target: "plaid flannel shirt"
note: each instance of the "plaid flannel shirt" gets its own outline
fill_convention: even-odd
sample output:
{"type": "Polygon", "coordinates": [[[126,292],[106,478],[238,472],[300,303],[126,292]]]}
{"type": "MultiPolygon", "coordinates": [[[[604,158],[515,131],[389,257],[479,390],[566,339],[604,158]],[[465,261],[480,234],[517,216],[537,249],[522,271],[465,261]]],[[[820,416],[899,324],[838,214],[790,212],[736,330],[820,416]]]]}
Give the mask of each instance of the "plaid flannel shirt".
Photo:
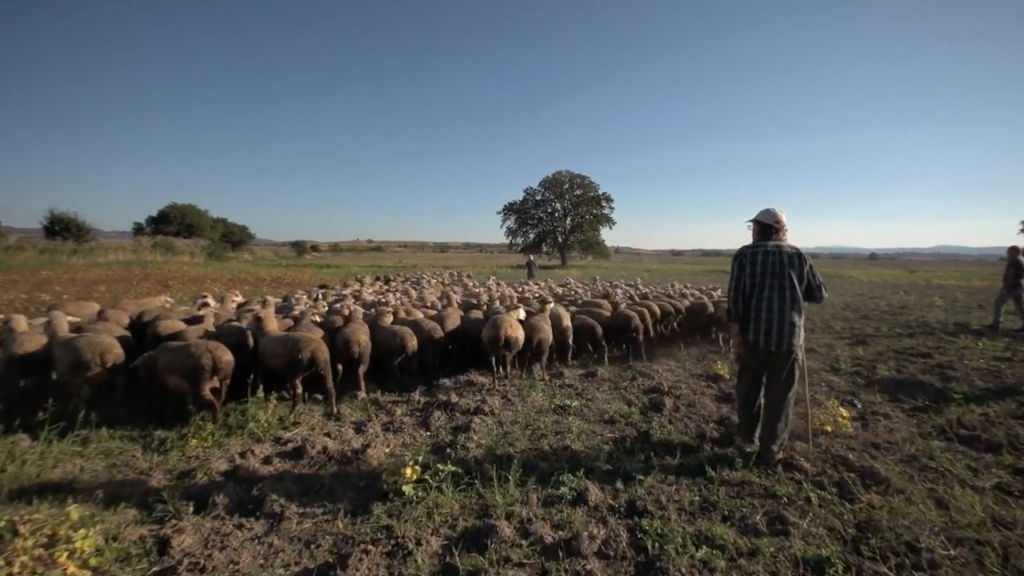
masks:
{"type": "Polygon", "coordinates": [[[773,351],[793,350],[802,345],[804,336],[804,304],[821,304],[827,296],[825,287],[810,259],[799,248],[784,242],[756,242],[740,248],[733,257],[728,293],[728,314],[730,319],[738,323],[739,331],[745,345],[755,348],[773,351]]]}

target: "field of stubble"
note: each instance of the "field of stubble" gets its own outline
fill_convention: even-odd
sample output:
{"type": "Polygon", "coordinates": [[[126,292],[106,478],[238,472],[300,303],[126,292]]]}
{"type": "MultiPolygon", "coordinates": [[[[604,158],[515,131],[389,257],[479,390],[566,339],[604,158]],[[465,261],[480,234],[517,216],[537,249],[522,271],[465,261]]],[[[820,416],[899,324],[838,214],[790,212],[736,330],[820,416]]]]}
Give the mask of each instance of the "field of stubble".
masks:
{"type": "MultiPolygon", "coordinates": [[[[20,560],[41,570],[70,566],[97,574],[415,575],[420,574],[880,574],[1014,574],[1024,566],[1024,376],[1016,336],[980,333],[1002,269],[999,262],[879,262],[824,260],[817,262],[831,297],[807,318],[810,394],[815,413],[837,400],[851,413],[853,432],[816,433],[810,451],[801,397],[791,446],[810,466],[766,472],[751,468],[732,447],[732,381],[715,375],[715,361],[731,362],[713,349],[657,350],[647,364],[554,367],[552,381],[518,381],[493,390],[487,377],[471,374],[445,381],[438,389],[409,396],[372,394],[362,402],[346,396],[338,419],[328,419],[314,402],[289,418],[286,403],[267,399],[229,407],[220,427],[201,414],[189,427],[171,431],[80,430],[69,437],[0,435],[0,574],[20,560]]],[[[57,298],[89,298],[108,305],[118,298],[168,293],[179,298],[236,288],[248,296],[308,287],[356,273],[391,271],[412,266],[467,266],[484,275],[519,276],[505,256],[377,253],[315,260],[212,264],[196,263],[6,264],[0,267],[0,313],[35,313],[57,298]]],[[[569,271],[573,276],[638,276],[654,282],[726,283],[728,262],[711,259],[617,257],[612,262],[569,271]]]]}

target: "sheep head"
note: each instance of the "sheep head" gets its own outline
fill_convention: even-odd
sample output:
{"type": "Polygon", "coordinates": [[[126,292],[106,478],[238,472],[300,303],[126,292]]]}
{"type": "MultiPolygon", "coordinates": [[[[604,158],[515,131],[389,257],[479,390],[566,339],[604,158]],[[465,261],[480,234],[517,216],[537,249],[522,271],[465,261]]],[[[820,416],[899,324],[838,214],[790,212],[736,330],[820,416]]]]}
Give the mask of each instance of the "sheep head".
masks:
{"type": "MultiPolygon", "coordinates": [[[[13,314],[4,321],[4,327],[8,333],[13,334],[28,332],[30,328],[30,322],[23,314],[13,314]]],[[[41,319],[38,319],[37,325],[45,322],[45,318],[41,319]]]]}
{"type": "Polygon", "coordinates": [[[69,318],[66,314],[60,311],[55,310],[48,313],[46,323],[47,321],[46,330],[49,337],[61,337],[70,333],[69,318]]]}

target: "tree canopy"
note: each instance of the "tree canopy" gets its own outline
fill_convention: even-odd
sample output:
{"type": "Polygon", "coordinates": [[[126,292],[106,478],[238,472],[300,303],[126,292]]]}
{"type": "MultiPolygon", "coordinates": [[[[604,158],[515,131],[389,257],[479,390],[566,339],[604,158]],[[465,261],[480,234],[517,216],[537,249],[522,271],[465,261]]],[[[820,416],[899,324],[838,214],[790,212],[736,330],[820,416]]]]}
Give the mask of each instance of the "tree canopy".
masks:
{"type": "Polygon", "coordinates": [[[44,214],[40,223],[44,236],[47,240],[64,241],[70,241],[80,244],[93,241],[95,228],[90,222],[76,212],[49,208],[44,214]]]}
{"type": "Polygon", "coordinates": [[[1022,220],[1019,225],[1020,227],[1018,234],[1023,235],[1024,235],[1024,220],[1022,220]]]}
{"type": "Polygon", "coordinates": [[[524,189],[520,199],[506,203],[497,213],[501,218],[501,224],[510,249],[526,252],[558,257],[562,266],[567,266],[569,254],[603,258],[611,255],[602,235],[602,230],[614,228],[614,200],[609,193],[601,191],[600,186],[588,176],[568,170],[558,170],[546,176],[536,185],[524,189]]]}
{"type": "Polygon", "coordinates": [[[172,202],[163,207],[155,214],[147,217],[144,222],[133,222],[132,232],[134,236],[163,236],[187,239],[205,239],[215,243],[220,243],[230,246],[233,251],[247,248],[256,237],[246,225],[239,224],[222,217],[213,216],[210,212],[194,204],[172,202]]]}

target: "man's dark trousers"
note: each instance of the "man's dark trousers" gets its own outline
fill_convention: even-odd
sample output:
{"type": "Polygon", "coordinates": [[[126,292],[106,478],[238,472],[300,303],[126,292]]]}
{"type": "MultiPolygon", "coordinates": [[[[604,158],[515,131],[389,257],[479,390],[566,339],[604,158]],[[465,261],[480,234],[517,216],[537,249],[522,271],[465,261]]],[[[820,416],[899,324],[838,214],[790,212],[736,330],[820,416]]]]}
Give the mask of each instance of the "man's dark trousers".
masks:
{"type": "Polygon", "coordinates": [[[803,360],[799,350],[769,351],[744,345],[739,360],[736,389],[736,405],[738,420],[738,434],[741,441],[752,445],[760,427],[758,458],[765,463],[771,463],[778,459],[786,445],[791,428],[792,409],[797,392],[799,368],[803,360]]]}

